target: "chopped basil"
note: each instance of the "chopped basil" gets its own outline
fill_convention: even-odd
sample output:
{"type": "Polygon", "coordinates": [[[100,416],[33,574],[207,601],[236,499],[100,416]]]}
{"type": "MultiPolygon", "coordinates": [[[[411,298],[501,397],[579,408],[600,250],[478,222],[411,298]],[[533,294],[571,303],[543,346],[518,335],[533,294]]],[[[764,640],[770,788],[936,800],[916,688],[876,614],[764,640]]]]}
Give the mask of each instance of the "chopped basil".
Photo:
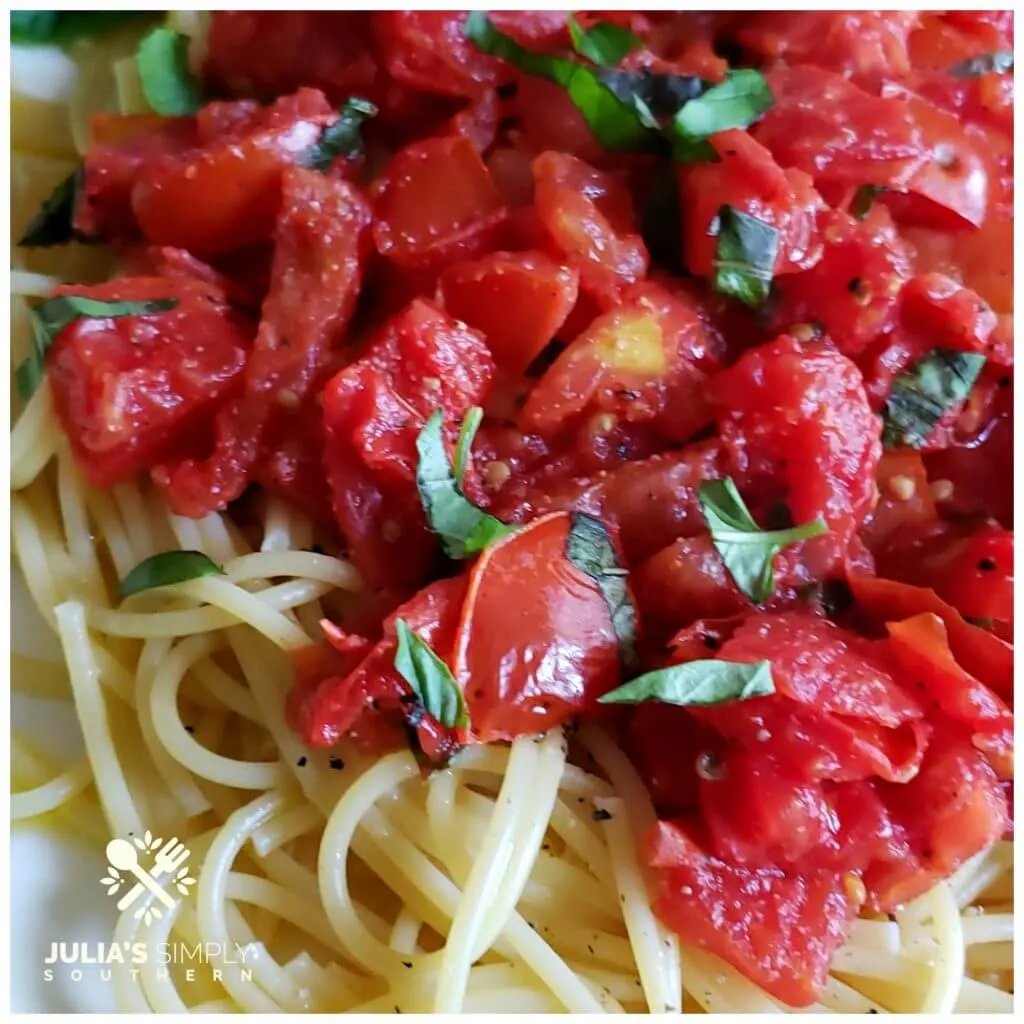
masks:
{"type": "Polygon", "coordinates": [[[457,485],[461,487],[470,455],[473,441],[483,419],[483,411],[480,407],[474,406],[467,411],[460,428],[456,444],[454,462],[454,478],[457,485]]]}
{"type": "Polygon", "coordinates": [[[499,31],[483,11],[473,11],[467,16],[463,33],[483,51],[508,61],[524,72],[553,81],[563,87],[597,139],[606,148],[612,150],[648,150],[657,144],[658,135],[643,122],[632,102],[625,102],[602,81],[598,69],[567,59],[529,51],[511,37],[499,31]]]}
{"type": "Polygon", "coordinates": [[[147,19],[152,20],[158,12],[102,11],[94,12],[69,10],[71,11],[12,11],[10,19],[11,41],[15,43],[40,45],[47,44],[65,45],[78,39],[100,34],[134,20],[147,19]]]}
{"type": "Polygon", "coordinates": [[[976,56],[953,65],[949,70],[950,75],[959,78],[975,77],[989,73],[1002,73],[1014,71],[1014,56],[1012,50],[1002,50],[991,53],[976,56]]]}
{"type": "Polygon", "coordinates": [[[402,619],[396,619],[395,624],[397,643],[394,664],[396,669],[409,685],[426,712],[443,726],[450,728],[467,726],[468,715],[462,691],[447,665],[430,647],[428,643],[411,630],[402,619]]]}
{"type": "Polygon", "coordinates": [[[629,53],[643,45],[642,41],[630,31],[612,23],[600,22],[594,25],[588,30],[583,29],[571,13],[568,18],[568,25],[573,46],[577,53],[598,65],[613,67],[619,64],[629,53]]]}
{"type": "Polygon", "coordinates": [[[696,158],[705,160],[706,147],[700,146],[710,135],[729,129],[749,127],[772,106],[774,101],[766,79],[761,72],[751,69],[729,71],[726,81],[706,89],[702,94],[688,101],[675,114],[666,132],[674,145],[674,155],[677,160],[689,162],[696,158]]]}
{"type": "Polygon", "coordinates": [[[755,663],[738,663],[712,659],[692,661],[647,673],[599,698],[599,702],[636,704],[650,701],[683,706],[706,706],[770,695],[775,692],[770,662],[766,660],[755,663]]]}
{"type": "Polygon", "coordinates": [[[147,590],[166,586],[210,575],[223,574],[223,569],[201,552],[190,550],[176,550],[157,554],[145,560],[130,571],[120,584],[120,594],[122,598],[147,590]]]}
{"type": "Polygon", "coordinates": [[[766,600],[774,590],[773,564],[776,554],[790,544],[827,533],[827,525],[820,519],[787,529],[764,531],[755,523],[731,478],[720,480],[704,481],[699,488],[699,503],[714,546],[740,590],[757,604],[766,600]]]}
{"type": "Polygon", "coordinates": [[[639,663],[636,650],[637,634],[636,614],[627,582],[628,571],[620,565],[608,528],[598,519],[581,512],[573,512],[566,547],[566,557],[578,568],[595,580],[607,604],[619,645],[623,669],[627,672],[635,671],[639,663]]]}
{"type": "Polygon", "coordinates": [[[864,220],[870,211],[878,195],[886,191],[884,187],[867,184],[859,187],[854,195],[849,208],[850,215],[859,220],[864,220]]]}
{"type": "Polygon", "coordinates": [[[173,308],[178,302],[173,299],[148,301],[111,302],[70,295],[63,295],[45,300],[28,311],[33,331],[33,350],[16,370],[15,379],[20,397],[28,401],[45,376],[45,358],[50,346],[62,329],[80,318],[111,318],[159,313],[173,308]]]}
{"type": "MultiPolygon", "coordinates": [[[[463,559],[482,550],[492,542],[508,534],[513,529],[475,505],[462,494],[461,482],[472,434],[463,426],[460,436],[457,458],[460,462],[458,475],[453,474],[444,443],[442,410],[436,410],[418,436],[416,443],[419,460],[417,471],[417,487],[430,529],[439,536],[446,553],[452,559],[463,559]]],[[[471,411],[468,416],[476,422],[470,429],[474,434],[480,418],[471,411]]]]}
{"type": "Polygon", "coordinates": [[[203,104],[200,84],[190,71],[188,63],[189,38],[173,29],[160,27],[153,30],[140,43],[136,56],[136,64],[143,95],[150,109],[163,116],[183,116],[195,113],[203,104]]]}
{"type": "Polygon", "coordinates": [[[883,412],[883,443],[888,449],[903,446],[919,448],[942,417],[967,398],[985,364],[985,357],[979,354],[937,348],[923,358],[909,371],[896,378],[883,412]]]}
{"type": "Polygon", "coordinates": [[[17,244],[22,247],[48,247],[66,244],[73,241],[90,244],[93,240],[75,230],[73,221],[76,198],[82,183],[83,169],[81,163],[73,173],[57,185],[52,193],[43,203],[17,244]]]}
{"type": "Polygon", "coordinates": [[[660,125],[660,120],[672,118],[684,103],[701,95],[708,83],[696,76],[658,74],[645,69],[634,71],[603,69],[597,72],[598,79],[624,103],[641,109],[660,125]]]}
{"type": "Polygon", "coordinates": [[[773,226],[728,205],[722,205],[711,233],[717,235],[714,286],[719,293],[731,296],[752,308],[759,308],[769,295],[779,243],[778,231],[773,226]]]}
{"type": "Polygon", "coordinates": [[[303,156],[302,165],[323,172],[327,171],[336,157],[344,155],[357,155],[363,151],[363,143],[361,129],[364,122],[378,114],[378,108],[368,100],[354,96],[348,99],[339,111],[339,118],[324,129],[316,143],[303,156]]]}

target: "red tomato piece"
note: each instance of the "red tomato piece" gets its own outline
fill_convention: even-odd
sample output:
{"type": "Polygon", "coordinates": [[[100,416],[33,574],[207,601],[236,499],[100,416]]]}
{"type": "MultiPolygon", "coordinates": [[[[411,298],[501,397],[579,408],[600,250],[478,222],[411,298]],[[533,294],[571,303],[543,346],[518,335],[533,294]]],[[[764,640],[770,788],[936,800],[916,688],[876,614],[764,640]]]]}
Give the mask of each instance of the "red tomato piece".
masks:
{"type": "Polygon", "coordinates": [[[891,328],[897,319],[901,289],[912,274],[911,249],[899,236],[886,209],[876,203],[860,223],[841,211],[827,211],[819,217],[818,224],[824,244],[820,261],[804,273],[779,278],[777,286],[780,301],[773,320],[782,330],[798,323],[820,325],[846,355],[854,357],[879,335],[891,328]]]}
{"type": "Polygon", "coordinates": [[[86,236],[117,241],[129,241],[141,237],[132,204],[132,190],[140,173],[150,162],[165,157],[173,157],[192,150],[199,142],[194,118],[159,118],[146,116],[108,117],[94,120],[93,131],[94,139],[82,162],[82,183],[75,202],[74,227],[86,236]]]}
{"type": "Polygon", "coordinates": [[[984,756],[961,734],[961,728],[947,728],[935,736],[917,776],[906,785],[878,784],[878,792],[887,805],[897,826],[904,830],[910,841],[911,855],[896,861],[871,865],[864,877],[872,908],[885,912],[905,904],[955,872],[966,860],[990,846],[1003,835],[1010,822],[1008,803],[995,773],[984,756]]]}
{"type": "Polygon", "coordinates": [[[151,242],[183,248],[197,255],[211,255],[270,239],[281,198],[282,172],[296,163],[317,141],[323,129],[338,117],[321,92],[302,88],[292,96],[284,96],[265,108],[249,101],[208,104],[197,117],[199,147],[147,160],[138,174],[132,193],[132,206],[142,232],[151,242]]]}
{"type": "Polygon", "coordinates": [[[968,672],[1002,697],[1012,700],[1013,686],[1013,647],[987,631],[966,621],[956,608],[941,599],[933,590],[852,571],[847,578],[859,610],[880,626],[926,612],[932,612],[942,620],[947,632],[949,645],[957,662],[968,672]]]}
{"type": "Polygon", "coordinates": [[[597,698],[619,684],[621,677],[620,647],[607,603],[596,581],[571,561],[565,551],[573,518],[564,512],[542,517],[485,550],[470,570],[469,590],[460,621],[453,659],[453,672],[466,691],[473,736],[483,743],[544,731],[596,706],[597,698]]]}
{"type": "Polygon", "coordinates": [[[450,314],[482,332],[498,367],[514,374],[522,373],[556,335],[575,304],[578,292],[578,272],[559,264],[540,252],[509,253],[495,252],[478,260],[447,267],[439,279],[439,300],[450,314]]]}
{"type": "Polygon", "coordinates": [[[972,524],[934,523],[924,529],[908,529],[893,538],[889,550],[881,560],[886,576],[919,586],[929,587],[967,618],[1012,623],[1014,618],[1013,599],[1014,568],[1013,533],[993,523],[972,524]]]}
{"type": "Polygon", "coordinates": [[[436,408],[444,411],[446,432],[452,444],[468,407],[482,403],[493,372],[493,363],[481,336],[424,300],[415,300],[404,311],[388,320],[361,357],[327,382],[323,394],[326,435],[325,462],[337,522],[357,568],[372,585],[393,585],[408,592],[424,582],[437,555],[436,539],[427,529],[415,482],[417,461],[416,437],[436,408]]]}
{"type": "Polygon", "coordinates": [[[606,308],[617,303],[623,289],[641,279],[647,272],[648,252],[637,230],[631,197],[623,184],[608,173],[596,170],[582,161],[564,153],[544,152],[533,163],[536,212],[554,251],[567,259],[580,273],[581,288],[606,308]]]}
{"type": "Polygon", "coordinates": [[[909,619],[888,624],[891,644],[898,658],[924,691],[933,699],[945,715],[971,726],[975,745],[986,752],[993,768],[1004,778],[1013,776],[1013,714],[1003,701],[961,667],[954,659],[943,623],[934,613],[925,613],[909,619]]]}
{"type": "Polygon", "coordinates": [[[712,353],[714,342],[697,310],[656,283],[642,283],[624,292],[622,305],[596,319],[584,333],[571,342],[532,391],[521,414],[524,426],[548,437],[563,430],[568,422],[585,413],[603,414],[628,423],[651,422],[661,436],[670,441],[685,441],[710,421],[711,413],[704,396],[706,377],[700,366],[716,366],[712,353]]]}
{"type": "Polygon", "coordinates": [[[659,822],[647,838],[649,862],[658,870],[659,881],[655,909],[659,917],[686,940],[721,957],[788,1006],[804,1006],[815,1000],[826,982],[832,955],[844,942],[849,924],[857,914],[856,885],[837,884],[835,871],[787,872],[776,866],[754,868],[730,864],[705,852],[680,823],[659,822]]]}
{"type": "Polygon", "coordinates": [[[817,229],[817,215],[824,205],[809,176],[800,170],[782,168],[774,161],[770,152],[743,130],[729,130],[712,135],[709,140],[720,158],[719,163],[704,162],[680,165],[677,171],[684,214],[685,255],[687,268],[695,275],[709,278],[714,272],[717,232],[713,226],[723,205],[728,205],[774,227],[778,233],[778,250],[773,272],[775,277],[799,272],[814,266],[821,256],[821,241],[817,229]]]}
{"type": "Polygon", "coordinates": [[[847,357],[821,344],[801,345],[785,336],[745,353],[735,365],[712,378],[709,388],[711,400],[717,409],[721,435],[730,453],[744,492],[748,486],[756,493],[782,485],[785,493],[773,495],[786,501],[794,522],[807,523],[821,514],[833,532],[847,538],[872,510],[877,499],[875,473],[881,453],[880,424],[867,401],[860,372],[847,357]]]}
{"type": "Polygon", "coordinates": [[[884,452],[878,466],[877,476],[879,499],[872,515],[860,532],[861,538],[875,555],[885,551],[892,539],[907,530],[912,530],[935,523],[937,518],[935,504],[922,458],[919,452],[907,449],[895,449],[884,452]]]}
{"type": "Polygon", "coordinates": [[[991,308],[979,295],[943,274],[931,273],[916,277],[907,284],[902,295],[902,317],[909,327],[928,338],[930,346],[982,353],[993,358],[1003,366],[1012,362],[1012,353],[1001,350],[997,344],[999,337],[997,332],[998,320],[991,308]]]}
{"type": "Polygon", "coordinates": [[[394,667],[397,645],[395,621],[401,619],[445,661],[450,657],[461,605],[466,591],[466,577],[456,577],[433,583],[397,609],[384,623],[384,635],[355,669],[345,676],[329,676],[313,688],[300,686],[290,692],[287,710],[290,723],[308,747],[332,747],[346,734],[358,742],[361,732],[376,737],[401,737],[401,732],[382,732],[364,720],[381,717],[414,725],[420,746],[431,761],[443,761],[462,744],[461,730],[445,728],[419,708],[411,689],[394,667]]]}
{"type": "Polygon", "coordinates": [[[751,663],[769,659],[776,691],[772,696],[694,709],[693,714],[750,750],[764,747],[804,778],[846,780],[877,776],[902,781],[914,776],[923,755],[928,732],[919,702],[897,682],[899,669],[885,643],[862,638],[806,611],[753,614],[724,642],[717,656],[723,660],[751,663]]]}
{"type": "Polygon", "coordinates": [[[82,472],[94,486],[105,487],[128,479],[168,457],[179,457],[200,447],[211,417],[239,382],[251,341],[251,328],[231,312],[222,293],[201,280],[127,277],[88,287],[64,285],[57,293],[111,302],[177,300],[174,308],[160,313],[112,318],[80,318],[59,332],[46,357],[55,408],[82,472]]]}
{"type": "Polygon", "coordinates": [[[179,514],[199,517],[237,498],[249,483],[267,433],[283,415],[286,419],[308,401],[339,351],[361,284],[361,260],[367,248],[366,232],[371,220],[369,206],[355,187],[312,170],[289,168],[282,175],[282,205],[275,228],[275,246],[270,291],[264,303],[259,331],[246,368],[244,392],[218,415],[213,455],[202,461],[187,460],[160,473],[159,479],[168,489],[169,501],[179,514]]]}
{"type": "Polygon", "coordinates": [[[472,142],[459,136],[417,141],[401,151],[389,162],[383,178],[375,185],[378,197],[375,206],[374,239],[379,252],[401,267],[410,270],[434,268],[482,254],[496,238],[496,230],[506,216],[506,210],[488,170],[472,142]]]}

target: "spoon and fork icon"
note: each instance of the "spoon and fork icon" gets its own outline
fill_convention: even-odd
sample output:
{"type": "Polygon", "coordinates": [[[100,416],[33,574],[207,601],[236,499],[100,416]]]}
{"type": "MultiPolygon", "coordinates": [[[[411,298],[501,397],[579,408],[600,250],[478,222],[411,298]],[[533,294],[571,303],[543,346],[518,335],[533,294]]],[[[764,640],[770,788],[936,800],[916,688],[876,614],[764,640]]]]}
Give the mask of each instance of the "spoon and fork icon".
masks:
{"type": "Polygon", "coordinates": [[[190,852],[176,837],[172,837],[155,853],[153,869],[149,872],[139,864],[137,850],[131,842],[120,838],[111,840],[106,846],[106,854],[109,864],[117,869],[131,873],[138,881],[117,903],[117,909],[123,910],[130,906],[147,890],[170,910],[175,906],[176,900],[166,893],[156,879],[172,874],[190,857],[190,852]]]}

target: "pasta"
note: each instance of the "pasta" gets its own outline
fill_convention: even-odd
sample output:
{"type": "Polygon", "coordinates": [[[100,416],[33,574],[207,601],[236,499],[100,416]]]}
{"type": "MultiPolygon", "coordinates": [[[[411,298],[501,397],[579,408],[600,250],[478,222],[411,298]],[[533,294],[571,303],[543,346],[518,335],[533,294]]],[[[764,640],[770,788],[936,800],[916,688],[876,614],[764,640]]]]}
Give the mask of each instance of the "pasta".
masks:
{"type": "MultiPolygon", "coordinates": [[[[149,961],[139,970],[112,966],[117,1005],[124,1012],[777,1012],[786,1008],[725,963],[670,933],[651,911],[650,878],[637,853],[639,837],[655,816],[644,786],[626,757],[599,731],[585,729],[579,739],[594,759],[593,771],[569,762],[562,730],[500,746],[468,748],[449,768],[424,778],[409,751],[371,760],[346,744],[328,754],[306,750],[285,723],[284,702],[291,678],[288,654],[316,640],[320,617],[360,594],[360,577],[344,556],[308,551],[319,538],[313,523],[275,499],[263,497],[251,521],[214,513],[197,522],[173,515],[155,488],[141,481],[102,493],[82,481],[57,422],[45,381],[18,415],[11,436],[11,521],[14,552],[28,593],[59,642],[60,662],[13,655],[13,688],[74,705],[87,756],[68,765],[51,763],[22,736],[14,737],[12,815],[18,823],[48,817],[95,846],[115,836],[173,835],[189,847],[196,888],[167,912],[142,921],[133,906],[122,913],[112,938],[117,943],[196,945],[213,951],[193,978],[149,961]],[[146,558],[176,547],[200,551],[224,567],[224,573],[119,600],[116,582],[146,558]]],[[[1011,1012],[1013,934],[1012,846],[1001,841],[891,920],[860,919],[836,958],[818,1012],[1011,1012]]],[[[83,147],[82,95],[66,104],[25,96],[14,81],[14,208],[29,211],[76,159],[70,142],[83,147]],[[61,130],[38,131],[39,118],[61,130]]],[[[30,343],[24,306],[64,280],[105,277],[105,256],[38,251],[12,268],[12,356],[17,363],[30,343]]],[[[113,56],[99,53],[89,67],[112,66],[113,56]]]]}

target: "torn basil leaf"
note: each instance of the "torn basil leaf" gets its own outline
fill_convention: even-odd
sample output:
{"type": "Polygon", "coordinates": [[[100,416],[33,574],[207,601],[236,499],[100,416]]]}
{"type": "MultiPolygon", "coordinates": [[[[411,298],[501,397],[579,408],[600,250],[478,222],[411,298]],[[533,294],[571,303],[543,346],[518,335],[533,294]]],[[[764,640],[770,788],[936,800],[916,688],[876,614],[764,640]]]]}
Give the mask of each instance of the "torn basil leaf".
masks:
{"type": "Polygon", "coordinates": [[[396,619],[395,624],[397,646],[394,662],[395,668],[408,684],[425,711],[445,728],[466,727],[469,720],[462,690],[446,664],[431,648],[428,643],[411,630],[403,619],[396,619]]]}
{"type": "Polygon", "coordinates": [[[166,586],[210,575],[222,575],[224,570],[202,552],[190,550],[176,550],[157,554],[140,563],[121,581],[119,589],[122,598],[147,590],[166,586]]]}
{"type": "Polygon", "coordinates": [[[363,151],[362,126],[365,121],[376,116],[379,110],[373,103],[360,97],[352,96],[340,107],[338,120],[324,128],[317,142],[304,154],[301,162],[304,166],[326,173],[336,157],[358,155],[363,151]]]}
{"type": "Polygon", "coordinates": [[[574,49],[582,56],[596,64],[608,67],[615,67],[632,51],[641,47],[643,43],[636,35],[624,28],[608,22],[598,22],[588,30],[582,28],[574,15],[570,14],[568,18],[568,26],[574,49]]]}
{"type": "Polygon", "coordinates": [[[149,107],[157,114],[170,117],[194,114],[202,106],[203,100],[200,84],[189,68],[188,61],[189,37],[168,28],[153,29],[141,42],[135,57],[142,92],[149,107]]]}
{"type": "Polygon", "coordinates": [[[774,589],[773,565],[775,556],[788,545],[827,533],[827,525],[820,519],[786,529],[764,531],[755,522],[732,480],[728,478],[721,480],[703,481],[699,490],[699,503],[714,546],[739,589],[753,602],[760,603],[770,597],[774,589]]]}
{"type": "Polygon", "coordinates": [[[628,571],[621,566],[609,531],[601,520],[581,512],[573,512],[566,547],[566,557],[579,569],[595,580],[607,604],[618,641],[623,669],[627,672],[635,672],[640,662],[636,650],[637,636],[636,613],[627,583],[628,571]]]}
{"type": "Polygon", "coordinates": [[[470,456],[473,441],[483,420],[483,410],[477,406],[473,406],[467,412],[460,427],[456,443],[454,461],[454,478],[457,485],[461,487],[470,456]]]}
{"type": "Polygon", "coordinates": [[[1012,50],[1002,50],[969,58],[950,67],[949,72],[953,77],[960,78],[976,77],[989,73],[1006,73],[1014,70],[1014,56],[1012,50]]]}
{"type": "Polygon", "coordinates": [[[599,142],[607,149],[631,151],[650,149],[658,145],[659,135],[645,124],[632,102],[625,102],[602,82],[598,69],[567,59],[529,51],[511,37],[499,31],[483,11],[472,11],[464,22],[464,34],[483,51],[508,61],[525,73],[548,79],[563,87],[599,142]]]}
{"type": "Polygon", "coordinates": [[[452,559],[463,559],[477,553],[494,541],[510,533],[513,529],[469,501],[461,491],[461,472],[465,470],[466,450],[472,438],[463,444],[464,432],[460,434],[461,468],[458,477],[453,473],[444,444],[442,410],[436,410],[417,437],[416,445],[419,458],[417,470],[417,487],[430,529],[439,536],[446,554],[452,559]]]}
{"type": "Polygon", "coordinates": [[[76,198],[81,187],[84,170],[80,163],[75,171],[56,186],[50,196],[46,199],[18,242],[19,247],[49,247],[66,244],[73,241],[89,244],[95,241],[74,229],[74,215],[76,198]]]}
{"type": "Polygon", "coordinates": [[[917,448],[922,445],[938,422],[950,411],[967,398],[986,362],[985,357],[979,354],[937,348],[919,361],[912,369],[896,378],[883,411],[883,443],[886,448],[905,447],[917,448]]]}
{"type": "Polygon", "coordinates": [[[158,16],[158,12],[106,11],[94,12],[69,10],[65,11],[12,11],[10,18],[11,43],[38,45],[54,44],[66,45],[76,40],[104,33],[129,22],[143,19],[152,20],[158,16]]]}
{"type": "Polygon", "coordinates": [[[660,127],[660,120],[672,118],[686,102],[701,95],[708,83],[699,77],[669,74],[658,74],[645,69],[636,71],[604,69],[597,71],[597,78],[624,103],[646,111],[660,127]]]}
{"type": "Polygon", "coordinates": [[[711,135],[725,130],[738,128],[745,129],[754,123],[772,106],[774,101],[766,79],[761,72],[751,69],[740,69],[729,72],[726,80],[705,90],[698,96],[688,101],[675,113],[667,130],[677,160],[693,160],[692,153],[703,151],[698,145],[711,135]]]}
{"type": "Polygon", "coordinates": [[[771,695],[775,692],[770,662],[766,660],[755,663],[739,663],[711,659],[687,662],[647,673],[600,697],[598,702],[609,704],[617,703],[636,704],[650,701],[683,706],[707,706],[771,695]]]}
{"type": "Polygon", "coordinates": [[[714,287],[719,293],[731,296],[752,308],[759,308],[769,296],[779,244],[779,233],[775,227],[728,205],[722,205],[711,232],[718,238],[714,263],[714,287]]]}
{"type": "Polygon", "coordinates": [[[66,326],[81,318],[111,318],[159,313],[173,308],[178,302],[174,299],[147,301],[110,302],[70,295],[63,295],[45,300],[28,311],[33,332],[33,350],[16,370],[15,381],[20,397],[27,401],[34,393],[45,376],[45,356],[53,341],[66,326]]]}

